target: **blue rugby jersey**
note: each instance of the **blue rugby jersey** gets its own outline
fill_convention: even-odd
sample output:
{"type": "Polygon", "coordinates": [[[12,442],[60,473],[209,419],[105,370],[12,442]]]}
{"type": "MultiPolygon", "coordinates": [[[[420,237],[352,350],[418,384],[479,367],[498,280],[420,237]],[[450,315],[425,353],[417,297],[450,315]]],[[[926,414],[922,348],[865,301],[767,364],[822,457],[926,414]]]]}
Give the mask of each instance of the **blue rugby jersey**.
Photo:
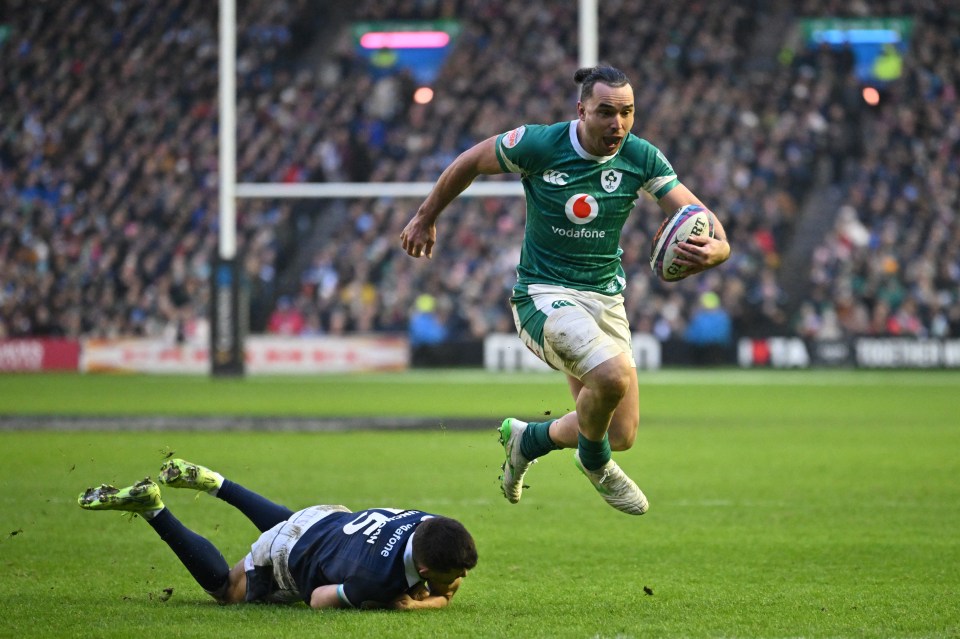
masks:
{"type": "Polygon", "coordinates": [[[288,559],[289,569],[303,598],[308,604],[313,590],[322,585],[342,584],[339,594],[342,600],[350,606],[359,607],[365,602],[389,603],[421,580],[412,559],[412,549],[408,547],[416,527],[424,520],[435,516],[418,510],[406,510],[386,508],[373,508],[355,512],[333,513],[311,526],[295,544],[288,559]]]}

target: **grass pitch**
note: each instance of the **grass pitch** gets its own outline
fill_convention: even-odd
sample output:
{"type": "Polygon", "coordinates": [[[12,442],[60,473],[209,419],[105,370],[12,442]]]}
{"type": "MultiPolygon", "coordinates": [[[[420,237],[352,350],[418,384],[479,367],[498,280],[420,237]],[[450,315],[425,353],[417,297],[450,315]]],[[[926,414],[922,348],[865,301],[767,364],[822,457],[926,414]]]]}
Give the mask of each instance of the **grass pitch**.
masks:
{"type": "MultiPolygon", "coordinates": [[[[774,372],[718,371],[641,373],[641,430],[635,447],[615,457],[648,493],[652,511],[640,518],[625,516],[606,506],[574,467],[570,450],[551,453],[531,469],[522,503],[510,506],[499,494],[497,476],[502,457],[493,429],[506,414],[527,418],[561,414],[573,406],[560,376],[452,372],[362,376],[230,380],[127,376],[0,376],[0,563],[0,637],[262,636],[401,637],[960,637],[960,537],[960,419],[957,415],[960,375],[950,372],[774,372]],[[145,522],[114,513],[83,512],[74,501],[83,488],[103,482],[127,484],[154,473],[171,453],[205,464],[293,508],[318,503],[415,507],[460,518],[477,538],[481,561],[448,609],[421,613],[311,611],[302,605],[220,607],[207,597],[145,522]],[[110,423],[144,414],[194,416],[241,415],[335,417],[423,416],[423,431],[295,432],[87,431],[22,430],[17,418],[81,414],[110,423]],[[445,417],[489,418],[490,429],[477,431],[443,427],[445,417]]],[[[254,526],[223,502],[186,491],[167,490],[164,501],[185,524],[214,541],[232,565],[257,535],[254,526]]]]}

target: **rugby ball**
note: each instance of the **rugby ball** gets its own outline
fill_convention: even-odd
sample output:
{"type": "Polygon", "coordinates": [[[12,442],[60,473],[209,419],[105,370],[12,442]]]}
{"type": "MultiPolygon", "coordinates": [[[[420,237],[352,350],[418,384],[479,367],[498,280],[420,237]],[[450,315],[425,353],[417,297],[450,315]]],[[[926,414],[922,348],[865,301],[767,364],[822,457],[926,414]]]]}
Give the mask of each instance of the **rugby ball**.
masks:
{"type": "Polygon", "coordinates": [[[677,281],[689,276],[688,267],[674,263],[677,256],[677,245],[694,235],[701,236],[714,237],[714,215],[702,205],[686,205],[677,210],[673,215],[663,221],[652,242],[650,257],[650,267],[660,279],[667,282],[677,281]]]}

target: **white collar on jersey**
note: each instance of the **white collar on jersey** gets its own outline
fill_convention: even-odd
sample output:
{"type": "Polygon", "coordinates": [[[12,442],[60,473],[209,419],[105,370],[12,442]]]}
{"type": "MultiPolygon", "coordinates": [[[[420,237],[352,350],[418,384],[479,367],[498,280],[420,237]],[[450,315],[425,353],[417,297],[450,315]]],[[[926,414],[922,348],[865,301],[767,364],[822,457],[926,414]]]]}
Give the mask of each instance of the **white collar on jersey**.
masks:
{"type": "Polygon", "coordinates": [[[610,160],[616,156],[620,149],[619,147],[614,154],[607,156],[596,156],[591,154],[582,147],[577,135],[577,125],[579,121],[576,119],[569,122],[569,137],[572,145],[576,153],[582,158],[586,160],[592,160],[600,163],[604,163],[610,160]]]}
{"type": "Polygon", "coordinates": [[[405,548],[403,557],[404,561],[406,579],[410,588],[423,580],[419,573],[416,565],[413,559],[413,541],[416,531],[408,538],[405,548]]]}

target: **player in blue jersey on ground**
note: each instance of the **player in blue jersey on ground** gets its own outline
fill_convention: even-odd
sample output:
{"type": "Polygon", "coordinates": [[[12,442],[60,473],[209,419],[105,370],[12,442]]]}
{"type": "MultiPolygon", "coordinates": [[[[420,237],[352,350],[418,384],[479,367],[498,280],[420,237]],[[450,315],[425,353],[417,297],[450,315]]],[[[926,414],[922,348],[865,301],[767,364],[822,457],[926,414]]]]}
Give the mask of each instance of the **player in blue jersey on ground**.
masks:
{"type": "Polygon", "coordinates": [[[175,553],[202,588],[221,604],[252,602],[284,603],[302,600],[313,608],[390,608],[404,610],[441,608],[447,605],[469,570],[477,564],[477,551],[470,533],[456,520],[415,510],[372,508],[353,513],[341,505],[315,506],[294,512],[259,495],[205,467],[175,458],[162,465],[159,482],[169,487],[204,491],[239,509],[262,533],[244,559],[231,568],[210,541],[184,527],[162,502],[159,485],[148,478],[122,490],[108,485],[88,489],[78,497],[80,507],[90,510],[118,510],[142,515],[175,553]]]}
{"type": "MultiPolygon", "coordinates": [[[[611,458],[611,450],[628,450],[634,443],[640,419],[636,368],[622,295],[626,282],[621,263],[620,233],[641,192],[653,197],[666,216],[687,204],[703,204],[679,181],[670,163],[656,147],[631,133],[635,115],[634,92],[624,72],[606,65],[577,70],[573,78],[581,87],[576,120],[548,125],[525,125],[486,140],[463,152],[446,168],[401,235],[401,245],[411,257],[431,257],[435,242],[437,217],[479,174],[520,173],[525,193],[527,218],[516,285],[510,301],[519,335],[526,346],[552,367],[565,372],[577,409],[555,420],[527,423],[510,417],[498,429],[506,458],[501,479],[503,493],[512,504],[520,501],[524,475],[532,461],[558,448],[575,448],[574,461],[609,505],[628,514],[642,515],[649,508],[645,495],[611,458]]],[[[731,254],[723,226],[716,219],[715,238],[693,236],[679,245],[680,264],[689,267],[691,274],[719,265],[731,254]]]]}

